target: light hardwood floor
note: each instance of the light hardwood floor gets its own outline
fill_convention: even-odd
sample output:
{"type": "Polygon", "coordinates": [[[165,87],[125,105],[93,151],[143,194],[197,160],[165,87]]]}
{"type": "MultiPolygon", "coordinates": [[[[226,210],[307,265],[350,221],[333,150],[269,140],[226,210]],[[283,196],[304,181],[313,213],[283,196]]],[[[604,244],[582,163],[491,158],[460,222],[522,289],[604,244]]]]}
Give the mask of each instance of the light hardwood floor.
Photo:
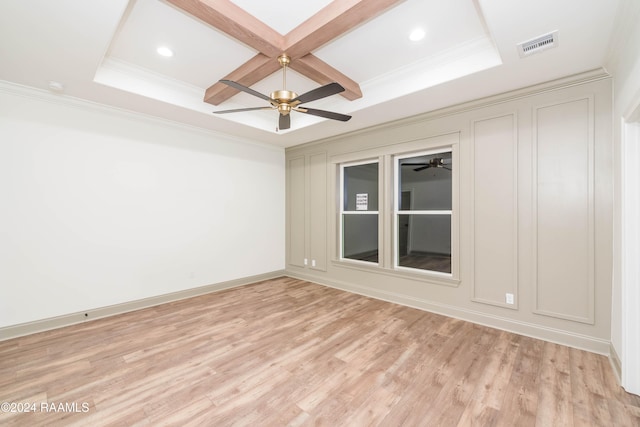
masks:
{"type": "Polygon", "coordinates": [[[0,342],[0,402],[37,403],[76,403],[78,412],[1,413],[0,425],[38,426],[43,425],[198,425],[215,426],[238,425],[263,426],[306,425],[347,426],[572,426],[640,426],[640,397],[627,394],[617,385],[606,357],[289,278],[280,278],[52,331],[0,342]],[[82,412],[82,403],[88,403],[88,412],[82,412]]]}

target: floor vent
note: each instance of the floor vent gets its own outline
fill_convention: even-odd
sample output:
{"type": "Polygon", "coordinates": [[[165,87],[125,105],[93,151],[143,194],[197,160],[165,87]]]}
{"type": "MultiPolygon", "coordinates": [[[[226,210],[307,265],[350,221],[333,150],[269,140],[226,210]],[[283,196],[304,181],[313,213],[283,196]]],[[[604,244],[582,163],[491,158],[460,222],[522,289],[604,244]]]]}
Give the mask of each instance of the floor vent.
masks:
{"type": "Polygon", "coordinates": [[[558,36],[557,31],[553,31],[553,32],[537,37],[531,40],[520,43],[517,46],[520,57],[528,56],[532,54],[537,53],[550,48],[556,47],[558,44],[558,36]]]}

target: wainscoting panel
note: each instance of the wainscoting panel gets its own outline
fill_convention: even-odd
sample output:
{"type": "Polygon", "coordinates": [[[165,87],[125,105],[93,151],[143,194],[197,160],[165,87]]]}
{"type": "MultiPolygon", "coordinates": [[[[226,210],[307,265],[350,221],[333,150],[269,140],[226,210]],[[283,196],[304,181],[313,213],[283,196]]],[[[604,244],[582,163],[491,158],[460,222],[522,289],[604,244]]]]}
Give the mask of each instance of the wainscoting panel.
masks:
{"type": "Polygon", "coordinates": [[[518,158],[517,147],[517,117],[515,113],[473,122],[472,166],[473,170],[474,217],[473,248],[473,301],[517,309],[518,273],[518,257],[517,162],[518,158]],[[511,295],[512,300],[506,301],[507,294],[511,295]]]}
{"type": "Polygon", "coordinates": [[[311,260],[310,268],[325,271],[327,264],[327,166],[327,156],[325,152],[309,155],[309,205],[309,253],[311,260]]]}
{"type": "Polygon", "coordinates": [[[305,156],[289,159],[288,164],[289,173],[288,180],[288,192],[289,196],[288,215],[288,235],[289,255],[288,263],[295,266],[304,267],[305,249],[305,188],[305,156]]]}
{"type": "Polygon", "coordinates": [[[533,272],[535,288],[534,305],[535,313],[587,323],[594,323],[594,197],[593,193],[594,173],[594,131],[593,96],[534,108],[534,154],[534,179],[535,243],[533,272]]]}

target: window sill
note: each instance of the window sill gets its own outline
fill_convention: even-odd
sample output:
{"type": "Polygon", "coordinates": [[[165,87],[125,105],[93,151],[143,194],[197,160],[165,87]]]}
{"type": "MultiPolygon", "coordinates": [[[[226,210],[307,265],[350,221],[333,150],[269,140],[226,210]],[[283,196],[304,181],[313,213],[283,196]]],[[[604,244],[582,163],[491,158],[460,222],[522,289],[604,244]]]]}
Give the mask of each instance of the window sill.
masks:
{"type": "Polygon", "coordinates": [[[388,269],[372,263],[360,261],[334,260],[330,261],[334,267],[345,268],[357,270],[371,273],[382,274],[393,277],[400,278],[433,284],[454,287],[458,287],[461,282],[459,279],[453,278],[450,274],[414,271],[408,268],[396,269],[388,269]]]}

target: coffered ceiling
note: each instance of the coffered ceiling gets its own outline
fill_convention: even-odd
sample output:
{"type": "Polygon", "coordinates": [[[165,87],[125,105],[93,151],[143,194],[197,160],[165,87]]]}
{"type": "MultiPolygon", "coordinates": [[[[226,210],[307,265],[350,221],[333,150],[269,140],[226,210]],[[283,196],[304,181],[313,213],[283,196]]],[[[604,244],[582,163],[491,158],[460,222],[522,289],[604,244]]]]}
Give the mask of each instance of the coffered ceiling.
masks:
{"type": "Polygon", "coordinates": [[[0,4],[0,80],[48,91],[51,80],[64,85],[58,96],[76,97],[247,139],[285,147],[335,135],[604,66],[619,0],[540,0],[536,2],[517,0],[270,0],[3,0],[0,4]],[[216,82],[223,78],[234,80],[266,95],[283,88],[282,74],[275,58],[284,51],[292,57],[291,69],[287,72],[286,88],[301,94],[334,80],[344,85],[346,92],[312,102],[308,106],[354,116],[348,123],[292,112],[291,129],[277,131],[278,111],[263,110],[214,116],[212,111],[265,106],[265,101],[216,82]],[[521,59],[516,44],[556,30],[559,46],[521,59]],[[425,38],[415,41],[408,37],[414,29],[424,30],[425,38]],[[159,46],[170,48],[174,55],[167,58],[156,53],[159,46]]]}

